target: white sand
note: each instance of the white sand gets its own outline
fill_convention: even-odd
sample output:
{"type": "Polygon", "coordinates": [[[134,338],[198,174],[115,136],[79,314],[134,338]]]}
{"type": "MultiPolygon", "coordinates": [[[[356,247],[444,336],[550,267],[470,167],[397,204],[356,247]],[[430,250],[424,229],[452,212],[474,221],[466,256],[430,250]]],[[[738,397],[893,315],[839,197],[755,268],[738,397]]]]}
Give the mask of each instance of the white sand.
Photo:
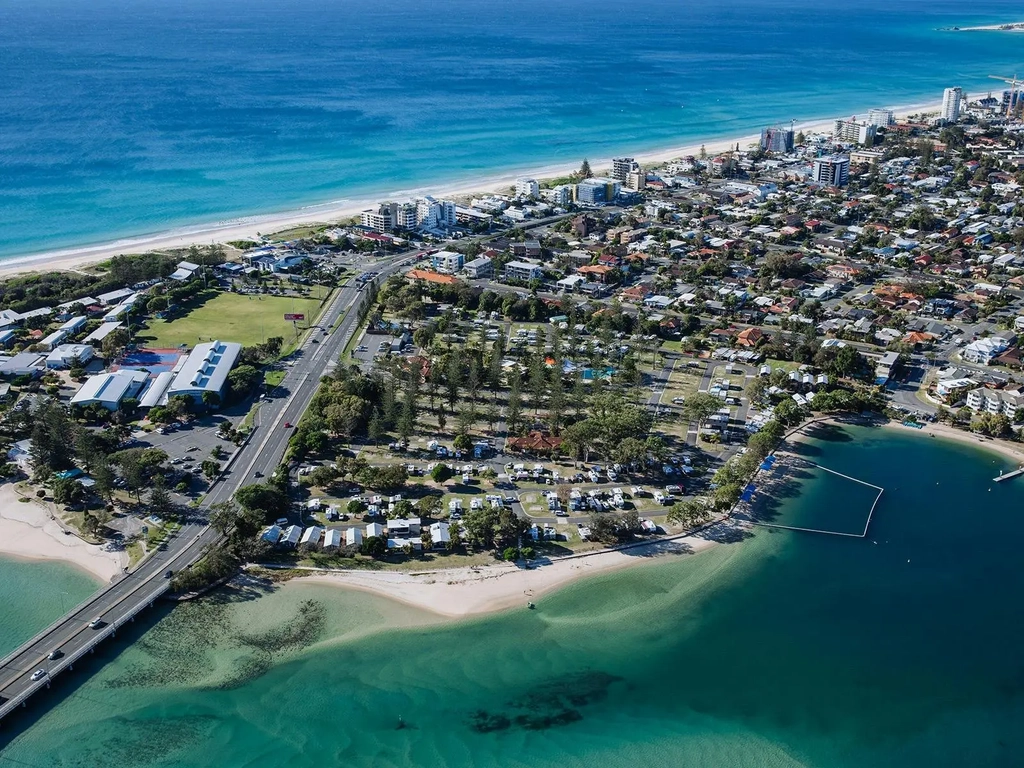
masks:
{"type": "MultiPolygon", "coordinates": [[[[71,270],[99,262],[120,254],[181,248],[255,238],[259,232],[266,234],[302,225],[334,223],[357,214],[388,195],[381,195],[377,197],[311,206],[298,210],[183,228],[179,230],[132,238],[91,246],[59,250],[35,255],[5,259],[0,265],[0,277],[33,271],[71,270]]],[[[516,178],[526,176],[542,179],[565,176],[577,170],[578,166],[552,165],[543,167],[528,167],[509,172],[436,189],[411,190],[390,196],[397,200],[424,194],[446,197],[501,191],[513,186],[516,178]]],[[[759,134],[744,136],[674,147],[637,155],[637,160],[648,165],[699,153],[701,146],[710,154],[726,151],[738,144],[744,150],[759,140],[759,134]]],[[[939,111],[941,104],[920,104],[895,108],[899,116],[939,111]]],[[[833,119],[812,121],[795,126],[806,133],[831,131],[833,119]]],[[[597,170],[610,167],[610,158],[591,160],[591,166],[597,170]]]]}
{"type": "Polygon", "coordinates": [[[0,486],[0,553],[20,558],[43,560],[61,560],[83,569],[105,582],[109,582],[128,562],[127,553],[104,551],[100,546],[87,543],[73,534],[65,534],[60,524],[53,519],[46,503],[33,499],[27,502],[19,501],[20,496],[11,483],[0,486]]]}
{"type": "MultiPolygon", "coordinates": [[[[921,430],[912,430],[926,434],[976,446],[988,450],[996,452],[1020,464],[1024,464],[1024,449],[1020,445],[1003,440],[995,439],[964,431],[945,424],[932,423],[924,425],[921,430]]],[[[895,422],[891,422],[889,426],[895,429],[911,430],[914,428],[904,427],[895,422]]]]}
{"type": "Polygon", "coordinates": [[[606,573],[630,566],[674,556],[678,557],[703,551],[716,543],[706,538],[687,536],[671,540],[658,540],[630,552],[606,551],[585,557],[558,560],[526,570],[512,564],[500,563],[480,567],[445,569],[414,573],[391,571],[348,571],[318,572],[302,581],[317,582],[369,592],[447,617],[457,618],[494,612],[538,601],[543,595],[584,577],[606,573]]]}

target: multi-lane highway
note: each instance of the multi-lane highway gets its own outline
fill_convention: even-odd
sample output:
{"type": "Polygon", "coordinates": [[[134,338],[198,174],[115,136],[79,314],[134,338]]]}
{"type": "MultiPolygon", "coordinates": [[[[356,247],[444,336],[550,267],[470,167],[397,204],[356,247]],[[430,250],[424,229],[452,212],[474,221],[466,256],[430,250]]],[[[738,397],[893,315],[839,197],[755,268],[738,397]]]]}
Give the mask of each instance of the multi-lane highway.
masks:
{"type": "MultiPolygon", "coordinates": [[[[123,576],[41,632],[0,661],[0,719],[24,704],[33,693],[49,686],[54,677],[74,664],[169,589],[168,571],[176,572],[196,561],[219,536],[201,520],[184,524],[163,549],[155,552],[141,562],[135,570],[123,576]],[[39,680],[30,679],[36,670],[46,671],[39,680]],[[100,626],[89,626],[97,617],[103,621],[100,626]],[[60,651],[58,658],[48,658],[53,651],[60,651]]],[[[365,288],[351,284],[341,288],[299,351],[291,357],[286,375],[278,390],[282,396],[266,400],[261,408],[257,427],[204,499],[203,508],[229,499],[240,486],[259,481],[256,474],[269,475],[280,464],[293,430],[284,424],[297,424],[314,394],[321,376],[338,357],[357,327],[358,311],[349,312],[361,299],[365,288]]],[[[411,253],[384,258],[374,267],[382,280],[411,262],[411,253]]]]}

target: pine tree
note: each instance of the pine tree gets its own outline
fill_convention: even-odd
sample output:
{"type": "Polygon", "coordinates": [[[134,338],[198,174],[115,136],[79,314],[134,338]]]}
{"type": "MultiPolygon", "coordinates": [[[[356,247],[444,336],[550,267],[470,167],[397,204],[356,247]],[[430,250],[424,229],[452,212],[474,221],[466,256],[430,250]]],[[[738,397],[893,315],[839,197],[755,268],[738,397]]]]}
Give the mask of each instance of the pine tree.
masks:
{"type": "Polygon", "coordinates": [[[173,501],[168,491],[167,491],[165,482],[162,476],[156,475],[153,480],[153,485],[150,491],[148,500],[150,513],[162,518],[167,518],[171,517],[174,509],[173,501]]]}
{"type": "Polygon", "coordinates": [[[579,176],[583,179],[591,178],[593,174],[588,159],[585,158],[583,161],[579,171],[579,176]]]}
{"type": "Polygon", "coordinates": [[[368,424],[368,435],[375,445],[379,444],[380,440],[385,436],[386,432],[384,421],[379,408],[374,408],[368,424]]]}

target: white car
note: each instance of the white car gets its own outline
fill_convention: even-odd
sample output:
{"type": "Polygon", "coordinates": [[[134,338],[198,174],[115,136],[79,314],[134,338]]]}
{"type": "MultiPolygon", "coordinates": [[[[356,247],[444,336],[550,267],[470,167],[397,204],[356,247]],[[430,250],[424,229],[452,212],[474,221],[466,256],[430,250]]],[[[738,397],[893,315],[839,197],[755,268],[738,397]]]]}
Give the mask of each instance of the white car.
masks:
{"type": "Polygon", "coordinates": [[[45,677],[47,673],[45,669],[38,669],[34,672],[33,672],[30,678],[32,682],[40,680],[45,677]]]}

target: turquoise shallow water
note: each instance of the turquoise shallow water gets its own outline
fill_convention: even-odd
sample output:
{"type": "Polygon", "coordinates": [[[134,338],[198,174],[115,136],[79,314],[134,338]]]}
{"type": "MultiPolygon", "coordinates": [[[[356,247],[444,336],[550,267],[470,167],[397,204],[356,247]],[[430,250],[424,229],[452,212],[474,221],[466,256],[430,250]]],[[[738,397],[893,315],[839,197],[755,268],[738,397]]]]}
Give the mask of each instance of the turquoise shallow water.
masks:
{"type": "Polygon", "coordinates": [[[937,32],[937,27],[1022,20],[1018,0],[981,0],[967,6],[958,0],[857,0],[846,2],[735,0],[580,0],[450,1],[435,9],[411,0],[175,0],[38,0],[0,4],[0,258],[372,195],[405,195],[411,190],[545,165],[676,146],[699,140],[746,135],[771,122],[833,117],[879,107],[938,101],[945,86],[960,85],[973,94],[1003,87],[986,75],[1022,72],[1024,61],[1020,35],[937,32]]]}
{"type": "Polygon", "coordinates": [[[0,657],[5,655],[97,590],[101,583],[78,568],[60,563],[29,561],[0,556],[0,657]]]}
{"type": "MultiPolygon", "coordinates": [[[[34,765],[209,766],[635,766],[1008,766],[1024,764],[1024,664],[1018,650],[1022,620],[1019,556],[1024,484],[990,482],[1007,461],[974,448],[898,431],[848,428],[823,434],[805,450],[812,460],[886,487],[867,540],[756,529],[748,540],[574,584],[539,601],[538,608],[455,624],[432,624],[430,616],[368,596],[295,581],[271,594],[220,597],[170,612],[118,656],[108,649],[105,665],[45,712],[34,710],[20,725],[24,730],[0,755],[34,765]]],[[[817,503],[817,496],[796,494],[786,504],[817,503]]]]}

